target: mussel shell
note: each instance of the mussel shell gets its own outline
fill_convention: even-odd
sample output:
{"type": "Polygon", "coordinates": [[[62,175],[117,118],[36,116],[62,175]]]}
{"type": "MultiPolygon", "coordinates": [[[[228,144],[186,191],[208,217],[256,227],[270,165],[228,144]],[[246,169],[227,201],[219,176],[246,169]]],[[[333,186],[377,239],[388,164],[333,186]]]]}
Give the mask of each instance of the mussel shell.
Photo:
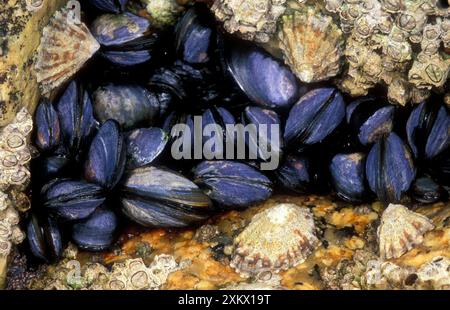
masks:
{"type": "Polygon", "coordinates": [[[167,117],[163,125],[163,129],[170,134],[170,142],[172,146],[172,156],[176,151],[178,155],[173,158],[177,160],[182,159],[223,159],[225,155],[224,145],[229,142],[235,143],[235,135],[227,135],[227,125],[235,125],[236,122],[234,116],[224,108],[220,107],[213,107],[204,111],[203,114],[196,115],[183,112],[174,111],[167,117]],[[195,152],[197,146],[201,146],[201,153],[195,152]]]}
{"type": "Polygon", "coordinates": [[[353,130],[355,130],[361,144],[365,145],[372,144],[381,137],[390,133],[393,128],[393,122],[395,110],[395,107],[379,99],[372,97],[365,97],[352,102],[347,108],[347,122],[353,130]]]}
{"type": "Polygon", "coordinates": [[[127,169],[133,169],[151,164],[162,154],[165,149],[168,142],[169,138],[166,132],[159,128],[144,128],[140,129],[137,129],[127,133],[126,137],[127,161],[127,169]]]}
{"type": "Polygon", "coordinates": [[[114,212],[103,207],[96,210],[92,215],[85,219],[74,224],[72,228],[72,239],[79,248],[90,251],[102,251],[108,249],[113,244],[116,230],[118,225],[118,219],[114,212]]]}
{"type": "MultiPolygon", "coordinates": [[[[183,159],[191,159],[195,156],[194,151],[194,120],[194,116],[190,114],[182,112],[172,111],[165,120],[163,126],[162,125],[163,130],[169,134],[169,144],[171,144],[172,156],[174,151],[178,152],[183,159]],[[183,127],[177,126],[179,125],[183,127]]],[[[175,159],[179,159],[176,156],[175,159]]]]}
{"type": "Polygon", "coordinates": [[[351,154],[338,154],[334,156],[330,164],[329,170],[330,169],[331,180],[338,196],[344,200],[354,203],[358,203],[364,201],[368,194],[365,175],[365,162],[366,156],[362,153],[353,153],[351,154]]]}
{"type": "Polygon", "coordinates": [[[93,35],[102,46],[102,54],[109,60],[118,65],[128,66],[135,65],[145,62],[152,58],[152,52],[157,50],[156,46],[159,42],[160,34],[153,29],[149,21],[145,18],[127,12],[120,14],[105,14],[98,17],[91,26],[91,31],[93,35]]]}
{"type": "Polygon", "coordinates": [[[144,37],[149,32],[150,22],[145,18],[127,12],[120,14],[105,14],[101,15],[95,19],[91,26],[91,31],[93,35],[100,44],[104,46],[119,46],[123,44],[126,44],[135,40],[144,37]]]}
{"type": "Polygon", "coordinates": [[[211,201],[201,190],[198,186],[178,173],[162,168],[148,166],[133,170],[128,172],[124,179],[121,190],[122,212],[132,220],[144,226],[151,227],[185,227],[205,219],[209,216],[213,210],[211,201]]]}
{"type": "Polygon", "coordinates": [[[119,181],[122,176],[125,167],[126,155],[126,150],[123,137],[118,123],[113,120],[107,120],[100,128],[97,134],[92,141],[87,158],[85,162],[84,172],[84,176],[87,181],[100,185],[106,189],[111,190],[119,181]]]}
{"type": "Polygon", "coordinates": [[[429,160],[435,157],[449,147],[450,143],[450,115],[446,107],[437,101],[429,101],[421,104],[413,110],[408,120],[406,130],[409,144],[416,158],[429,160]]]}
{"type": "Polygon", "coordinates": [[[60,144],[61,133],[58,115],[52,104],[46,100],[44,100],[37,106],[35,115],[36,137],[35,142],[40,151],[43,152],[50,151],[56,148],[60,144]]]}
{"type": "Polygon", "coordinates": [[[51,213],[64,220],[70,221],[83,219],[89,217],[105,200],[104,190],[99,186],[82,181],[78,181],[67,179],[56,179],[45,186],[42,190],[42,196],[43,206],[51,213]]]}
{"type": "Polygon", "coordinates": [[[251,134],[247,135],[244,138],[248,147],[250,152],[256,151],[258,158],[265,161],[270,159],[271,156],[281,157],[281,149],[283,146],[283,141],[281,129],[281,121],[277,113],[273,110],[260,108],[261,107],[250,106],[245,109],[242,116],[242,121],[244,125],[252,125],[256,126],[256,136],[251,134]]]}
{"type": "Polygon", "coordinates": [[[89,96],[87,92],[83,90],[80,83],[72,81],[68,86],[64,93],[59,100],[56,105],[59,117],[61,131],[63,136],[65,149],[72,155],[76,156],[89,144],[89,140],[95,129],[96,123],[93,114],[92,104],[89,96]]]}
{"type": "Polygon", "coordinates": [[[154,92],[163,92],[171,95],[171,99],[179,104],[178,109],[187,112],[191,112],[194,107],[197,111],[199,107],[208,107],[222,100],[219,83],[224,83],[217,78],[217,72],[206,66],[195,66],[178,60],[171,65],[160,68],[154,72],[150,79],[149,84],[151,88],[154,92]]]}
{"type": "Polygon", "coordinates": [[[294,192],[304,194],[312,191],[315,186],[314,181],[314,177],[311,165],[310,160],[307,156],[301,155],[288,155],[278,169],[275,174],[278,182],[280,186],[284,189],[294,192]]]}
{"type": "Polygon", "coordinates": [[[381,139],[375,143],[367,157],[366,164],[366,174],[370,188],[378,197],[383,203],[392,203],[399,202],[403,193],[407,192],[415,178],[416,172],[411,153],[406,145],[397,134],[391,133],[390,135],[381,139]]]}
{"type": "Polygon", "coordinates": [[[256,104],[266,108],[281,109],[287,109],[291,107],[299,97],[299,87],[296,78],[289,68],[277,60],[260,48],[248,45],[243,42],[235,43],[234,42],[225,47],[227,51],[225,57],[226,66],[231,75],[244,93],[256,104]]]}
{"type": "Polygon", "coordinates": [[[439,179],[440,184],[450,186],[450,149],[447,149],[447,150],[443,152],[435,158],[433,160],[430,167],[430,171],[434,178],[435,177],[438,181],[439,179]]]}
{"type": "Polygon", "coordinates": [[[143,50],[137,51],[133,50],[131,51],[112,50],[108,51],[103,51],[102,56],[112,63],[117,64],[123,66],[132,66],[140,64],[149,61],[152,57],[152,53],[148,50],[143,50]]]}
{"type": "Polygon", "coordinates": [[[124,11],[126,5],[128,0],[89,0],[90,3],[99,9],[103,11],[112,13],[116,13],[116,14],[124,11]]]}
{"type": "Polygon", "coordinates": [[[118,85],[110,84],[99,88],[93,93],[95,115],[99,121],[104,122],[110,119],[114,119],[125,129],[132,129],[142,126],[155,125],[165,113],[168,108],[166,101],[160,101],[156,94],[139,85],[118,85]]]}
{"type": "Polygon", "coordinates": [[[305,145],[312,145],[320,142],[332,133],[341,123],[345,116],[345,105],[344,100],[340,92],[334,88],[321,88],[310,91],[305,95],[292,107],[285,125],[284,138],[286,144],[291,148],[300,148],[305,145]]]}
{"type": "Polygon", "coordinates": [[[213,45],[215,32],[213,20],[212,20],[206,7],[197,5],[187,11],[177,24],[175,31],[175,37],[176,51],[180,59],[188,63],[195,64],[207,63],[210,60],[213,49],[213,45]]]}
{"type": "Polygon", "coordinates": [[[57,177],[59,177],[69,172],[72,161],[65,156],[56,155],[47,157],[48,156],[41,156],[33,160],[31,165],[32,169],[32,173],[33,183],[38,184],[40,187],[57,177]]]}
{"type": "MultiPolygon", "coordinates": [[[[185,86],[185,75],[183,70],[176,70],[180,67],[175,66],[165,67],[157,69],[150,79],[149,83],[150,87],[154,90],[158,90],[167,94],[179,100],[184,100],[188,98],[188,87],[185,86]]],[[[199,77],[193,74],[194,76],[199,77]]]]}
{"type": "Polygon", "coordinates": [[[234,144],[236,141],[236,137],[227,134],[227,126],[236,124],[236,121],[234,117],[229,111],[222,107],[213,107],[205,111],[202,116],[203,141],[203,151],[207,150],[211,152],[210,154],[204,154],[206,159],[221,159],[225,158],[225,151],[224,147],[230,143],[234,144]],[[220,137],[215,135],[218,134],[223,133],[220,137]]]}
{"type": "Polygon", "coordinates": [[[221,206],[230,207],[246,207],[256,203],[261,202],[269,198],[272,193],[272,183],[266,176],[252,167],[243,163],[230,161],[204,161],[195,167],[193,171],[195,180],[194,182],[200,186],[210,198],[221,206]]]}
{"type": "Polygon", "coordinates": [[[429,204],[435,203],[441,200],[448,198],[448,194],[444,188],[443,188],[432,179],[428,177],[422,177],[415,180],[411,188],[412,197],[417,201],[422,203],[429,204]]]}
{"type": "Polygon", "coordinates": [[[63,250],[62,237],[58,226],[55,220],[50,217],[45,216],[43,217],[39,217],[35,214],[31,214],[27,227],[27,239],[31,251],[34,256],[46,262],[54,262],[58,260],[62,257],[63,250]]]}

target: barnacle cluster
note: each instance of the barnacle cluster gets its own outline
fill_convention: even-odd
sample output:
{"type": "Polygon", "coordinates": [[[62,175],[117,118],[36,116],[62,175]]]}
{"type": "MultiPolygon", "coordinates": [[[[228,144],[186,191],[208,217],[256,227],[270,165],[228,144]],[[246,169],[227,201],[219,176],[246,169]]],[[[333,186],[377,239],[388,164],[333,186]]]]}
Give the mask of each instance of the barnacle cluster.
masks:
{"type": "MultiPolygon", "coordinates": [[[[29,149],[29,138],[32,128],[32,121],[31,116],[24,107],[16,116],[12,123],[0,129],[0,265],[5,265],[13,244],[19,244],[24,240],[25,236],[19,226],[20,217],[19,212],[23,212],[30,208],[30,202],[24,191],[29,182],[30,176],[28,166],[31,156],[29,149]]],[[[4,275],[4,267],[0,269],[0,282],[4,275]]]]}
{"type": "Polygon", "coordinates": [[[160,255],[155,257],[154,261],[147,267],[141,259],[129,259],[122,263],[118,263],[114,264],[108,281],[104,289],[123,290],[130,290],[157,289],[162,287],[165,283],[170,273],[185,267],[185,262],[178,264],[175,260],[173,256],[167,255],[160,255]]]}
{"type": "Polygon", "coordinates": [[[166,282],[169,275],[178,270],[185,268],[189,263],[188,261],[176,262],[174,256],[163,254],[157,255],[149,265],[146,265],[141,258],[134,259],[130,258],[113,264],[110,269],[99,263],[87,263],[82,265],[76,258],[77,254],[76,246],[69,245],[64,254],[66,258],[54,267],[53,272],[49,272],[45,276],[31,281],[30,287],[34,289],[58,289],[81,290],[85,289],[94,290],[153,290],[160,289],[166,282]]]}
{"type": "Polygon", "coordinates": [[[286,9],[286,0],[216,0],[211,9],[218,20],[224,23],[224,29],[230,33],[235,33],[245,39],[260,42],[268,42],[271,35],[275,33],[278,20],[286,9]]]}
{"type": "Polygon", "coordinates": [[[387,87],[389,100],[393,103],[404,105],[409,102],[417,103],[427,98],[431,91],[441,91],[447,80],[450,68],[450,61],[448,56],[449,36],[449,9],[441,8],[436,0],[400,0],[396,1],[384,0],[368,0],[364,1],[344,0],[325,0],[325,10],[331,14],[339,20],[341,30],[347,35],[345,53],[347,68],[338,84],[345,91],[355,96],[366,95],[369,90],[380,84],[387,87]]]}
{"type": "Polygon", "coordinates": [[[448,257],[438,256],[423,264],[419,268],[404,266],[391,262],[376,260],[372,260],[367,263],[367,268],[363,276],[365,288],[376,288],[380,289],[393,288],[402,288],[407,287],[419,289],[442,289],[446,290],[450,288],[450,275],[449,271],[450,265],[450,260],[448,257]]]}
{"type": "Polygon", "coordinates": [[[335,268],[326,268],[322,270],[321,276],[324,281],[327,288],[337,290],[341,289],[348,290],[377,289],[449,289],[450,285],[450,274],[448,270],[450,262],[449,257],[438,256],[416,267],[404,265],[397,263],[383,260],[378,258],[368,251],[364,250],[357,250],[351,260],[342,260],[335,268]]]}

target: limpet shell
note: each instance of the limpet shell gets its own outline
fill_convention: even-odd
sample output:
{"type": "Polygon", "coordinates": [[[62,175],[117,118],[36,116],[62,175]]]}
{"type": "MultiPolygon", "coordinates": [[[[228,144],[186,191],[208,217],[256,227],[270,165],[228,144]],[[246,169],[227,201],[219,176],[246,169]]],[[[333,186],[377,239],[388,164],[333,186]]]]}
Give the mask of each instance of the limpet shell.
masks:
{"type": "MultiPolygon", "coordinates": [[[[86,25],[81,22],[75,22],[71,17],[71,10],[68,8],[64,8],[55,13],[49,23],[44,29],[40,45],[38,49],[35,67],[37,80],[44,95],[49,95],[49,93],[65,83],[99,50],[100,45],[92,35],[86,25]]],[[[72,3],[77,2],[77,1],[73,0],[72,3]]]]}
{"type": "Polygon", "coordinates": [[[296,11],[283,17],[283,24],[279,33],[279,44],[284,56],[286,62],[292,69],[301,81],[308,83],[322,81],[335,76],[340,72],[341,68],[343,53],[343,45],[344,39],[341,31],[330,16],[323,16],[315,7],[305,6],[302,10],[296,11]]]}
{"type": "Polygon", "coordinates": [[[233,244],[234,248],[232,256],[231,266],[244,277],[255,275],[267,270],[278,272],[282,270],[286,270],[305,261],[306,259],[320,243],[315,234],[315,226],[312,213],[308,208],[298,206],[294,204],[278,204],[255,215],[248,226],[236,237],[233,244]]]}
{"type": "Polygon", "coordinates": [[[422,243],[424,234],[434,228],[434,226],[428,218],[422,215],[409,210],[405,206],[401,205],[390,204],[383,214],[381,219],[381,223],[377,231],[378,237],[380,256],[383,259],[389,259],[398,258],[413,248],[413,247],[422,243]]]}

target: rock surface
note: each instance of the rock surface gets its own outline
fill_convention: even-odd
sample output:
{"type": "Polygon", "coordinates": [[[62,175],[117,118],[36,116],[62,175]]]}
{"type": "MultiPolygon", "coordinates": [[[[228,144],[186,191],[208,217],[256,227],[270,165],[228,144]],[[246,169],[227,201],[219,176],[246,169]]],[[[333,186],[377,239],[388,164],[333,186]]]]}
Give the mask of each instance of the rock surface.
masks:
{"type": "Polygon", "coordinates": [[[0,10],[0,127],[4,126],[10,123],[20,108],[25,107],[33,111],[37,103],[39,94],[37,83],[33,70],[34,64],[34,55],[39,43],[43,27],[46,26],[51,15],[68,0],[55,0],[33,1],[31,5],[31,0],[6,0],[2,4],[0,10]]]}

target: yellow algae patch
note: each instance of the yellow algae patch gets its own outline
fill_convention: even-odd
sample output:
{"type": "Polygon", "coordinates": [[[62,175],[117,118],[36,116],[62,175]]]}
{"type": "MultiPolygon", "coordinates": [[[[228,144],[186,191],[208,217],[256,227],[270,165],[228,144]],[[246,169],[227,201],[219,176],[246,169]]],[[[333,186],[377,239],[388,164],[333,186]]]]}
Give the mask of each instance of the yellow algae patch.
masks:
{"type": "Polygon", "coordinates": [[[357,208],[345,208],[338,211],[334,212],[327,217],[327,222],[332,225],[336,226],[339,229],[347,227],[353,227],[357,233],[362,234],[370,223],[378,219],[378,214],[372,211],[366,212],[359,212],[357,208]]]}

